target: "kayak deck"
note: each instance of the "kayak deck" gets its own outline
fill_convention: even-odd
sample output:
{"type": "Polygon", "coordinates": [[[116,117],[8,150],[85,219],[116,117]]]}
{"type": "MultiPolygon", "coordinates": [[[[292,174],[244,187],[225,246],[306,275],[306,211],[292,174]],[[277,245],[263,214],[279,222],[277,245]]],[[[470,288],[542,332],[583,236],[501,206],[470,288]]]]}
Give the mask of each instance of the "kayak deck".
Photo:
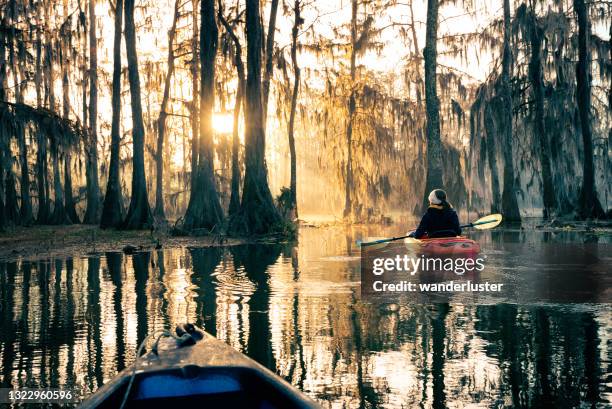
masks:
{"type": "Polygon", "coordinates": [[[281,378],[261,365],[208,334],[204,333],[204,337],[194,345],[177,348],[177,342],[172,338],[165,338],[160,341],[158,355],[150,352],[138,359],[135,374],[134,366],[128,367],[81,404],[80,408],[119,408],[129,387],[128,401],[124,408],[167,408],[176,405],[190,405],[184,407],[229,408],[319,408],[318,404],[281,378]],[[128,386],[133,375],[134,379],[131,387],[128,386]]]}

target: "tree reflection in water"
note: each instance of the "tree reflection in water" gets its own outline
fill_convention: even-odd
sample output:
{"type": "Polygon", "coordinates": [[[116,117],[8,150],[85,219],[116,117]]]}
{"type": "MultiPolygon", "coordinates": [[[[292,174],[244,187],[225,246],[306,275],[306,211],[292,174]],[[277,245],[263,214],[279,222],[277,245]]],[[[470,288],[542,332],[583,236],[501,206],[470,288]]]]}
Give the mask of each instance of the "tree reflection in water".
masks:
{"type": "Polygon", "coordinates": [[[611,361],[607,335],[611,328],[609,307],[602,305],[530,306],[510,305],[476,306],[449,304],[430,306],[412,306],[405,304],[371,305],[359,298],[359,259],[332,244],[351,247],[353,240],[341,234],[298,245],[248,245],[229,248],[194,248],[144,252],[129,256],[113,253],[89,257],[34,261],[0,262],[0,386],[79,386],[92,391],[133,361],[136,347],[148,333],[190,320],[272,369],[327,406],[364,407],[446,407],[473,402],[483,406],[556,407],[610,405],[606,387],[611,361]]]}

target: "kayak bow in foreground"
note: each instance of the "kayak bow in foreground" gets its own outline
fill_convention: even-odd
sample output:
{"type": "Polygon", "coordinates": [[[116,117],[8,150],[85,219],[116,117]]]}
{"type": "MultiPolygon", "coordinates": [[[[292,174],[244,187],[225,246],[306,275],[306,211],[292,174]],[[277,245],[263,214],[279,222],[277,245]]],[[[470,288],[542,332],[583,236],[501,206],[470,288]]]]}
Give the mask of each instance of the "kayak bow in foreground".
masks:
{"type": "Polygon", "coordinates": [[[158,340],[152,351],[137,359],[136,363],[121,372],[82,403],[80,407],[86,409],[103,408],[145,408],[193,407],[212,408],[320,408],[317,403],[271,371],[191,324],[177,327],[177,334],[181,337],[167,336],[158,340]]]}

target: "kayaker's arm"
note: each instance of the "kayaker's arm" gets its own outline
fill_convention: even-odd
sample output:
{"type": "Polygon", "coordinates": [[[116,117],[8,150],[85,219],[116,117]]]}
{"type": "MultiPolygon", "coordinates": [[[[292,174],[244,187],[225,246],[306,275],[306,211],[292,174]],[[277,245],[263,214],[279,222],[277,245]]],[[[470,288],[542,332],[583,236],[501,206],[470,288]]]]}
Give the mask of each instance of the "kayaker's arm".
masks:
{"type": "Polygon", "coordinates": [[[425,213],[425,214],[422,218],[418,227],[410,236],[419,239],[426,235],[429,225],[429,217],[428,213],[425,213]]]}
{"type": "Polygon", "coordinates": [[[455,231],[457,236],[460,236],[462,231],[461,228],[459,221],[458,216],[456,212],[453,212],[452,221],[453,226],[453,230],[455,231]]]}

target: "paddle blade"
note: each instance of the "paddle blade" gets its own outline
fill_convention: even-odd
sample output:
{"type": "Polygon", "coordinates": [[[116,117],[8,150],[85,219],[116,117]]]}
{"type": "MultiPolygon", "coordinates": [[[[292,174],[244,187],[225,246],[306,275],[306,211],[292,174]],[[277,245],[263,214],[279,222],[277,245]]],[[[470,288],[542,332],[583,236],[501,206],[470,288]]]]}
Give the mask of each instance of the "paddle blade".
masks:
{"type": "Polygon", "coordinates": [[[384,237],[367,237],[362,240],[363,241],[358,242],[358,245],[363,246],[367,246],[369,250],[378,250],[384,248],[388,245],[388,241],[386,241],[382,243],[376,243],[376,241],[382,240],[386,240],[386,238],[384,237]]]}
{"type": "Polygon", "coordinates": [[[483,217],[479,219],[472,223],[472,226],[476,229],[480,230],[484,230],[491,229],[498,226],[502,221],[502,214],[492,214],[483,217]]]}

